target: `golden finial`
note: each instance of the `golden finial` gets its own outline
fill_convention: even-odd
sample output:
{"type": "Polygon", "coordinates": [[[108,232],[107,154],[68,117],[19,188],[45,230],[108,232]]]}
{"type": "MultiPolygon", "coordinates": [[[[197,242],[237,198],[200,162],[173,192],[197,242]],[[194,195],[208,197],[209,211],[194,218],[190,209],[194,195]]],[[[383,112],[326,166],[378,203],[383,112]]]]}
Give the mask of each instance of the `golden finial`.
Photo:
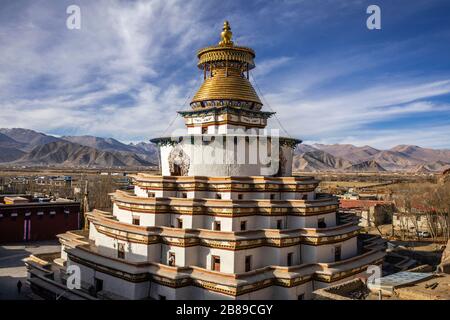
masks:
{"type": "Polygon", "coordinates": [[[231,41],[232,35],[231,29],[228,21],[225,21],[223,25],[223,30],[221,33],[221,40],[219,43],[220,46],[231,46],[233,45],[233,41],[231,41]]]}

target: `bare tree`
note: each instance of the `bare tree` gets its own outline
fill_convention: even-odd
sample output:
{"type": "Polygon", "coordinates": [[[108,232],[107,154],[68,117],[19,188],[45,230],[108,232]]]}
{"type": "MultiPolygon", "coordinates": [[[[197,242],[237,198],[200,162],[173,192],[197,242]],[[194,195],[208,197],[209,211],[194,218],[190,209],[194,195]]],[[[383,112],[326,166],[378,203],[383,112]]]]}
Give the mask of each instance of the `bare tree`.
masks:
{"type": "Polygon", "coordinates": [[[112,205],[111,200],[109,194],[116,190],[116,186],[114,181],[110,175],[106,175],[104,176],[97,176],[93,177],[91,181],[89,181],[89,187],[88,191],[89,199],[89,207],[100,210],[108,211],[112,210],[112,205]]]}

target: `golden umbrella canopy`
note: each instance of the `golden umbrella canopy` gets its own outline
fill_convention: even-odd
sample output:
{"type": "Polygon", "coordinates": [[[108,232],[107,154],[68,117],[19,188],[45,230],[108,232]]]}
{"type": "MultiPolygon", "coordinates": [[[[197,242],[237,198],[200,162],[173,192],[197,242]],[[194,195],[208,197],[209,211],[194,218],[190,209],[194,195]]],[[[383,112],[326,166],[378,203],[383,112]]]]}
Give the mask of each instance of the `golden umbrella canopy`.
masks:
{"type": "Polygon", "coordinates": [[[221,106],[228,105],[255,110],[260,110],[262,103],[248,79],[250,70],[255,67],[254,61],[255,53],[251,48],[235,46],[232,40],[232,33],[228,21],[225,21],[221,35],[221,40],[218,45],[204,48],[198,51],[197,57],[199,58],[198,67],[204,71],[204,81],[190,103],[193,109],[206,108],[214,106],[221,106]]]}

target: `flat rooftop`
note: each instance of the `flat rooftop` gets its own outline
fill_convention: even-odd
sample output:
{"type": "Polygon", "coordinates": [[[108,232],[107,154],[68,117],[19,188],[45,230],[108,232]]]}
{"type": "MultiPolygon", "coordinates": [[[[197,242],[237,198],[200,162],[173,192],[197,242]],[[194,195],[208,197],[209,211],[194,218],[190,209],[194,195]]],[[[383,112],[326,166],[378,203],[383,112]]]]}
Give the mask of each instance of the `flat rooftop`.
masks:
{"type": "MultiPolygon", "coordinates": [[[[438,273],[424,272],[422,278],[411,275],[411,282],[403,282],[395,284],[391,291],[381,289],[381,300],[450,300],[450,274],[438,273]]],[[[374,288],[369,289],[363,279],[354,279],[349,281],[325,288],[314,291],[315,299],[318,300],[380,300],[380,289],[374,288]]]]}
{"type": "Polygon", "coordinates": [[[395,289],[396,295],[402,300],[450,300],[450,274],[438,274],[429,279],[423,281],[417,282],[411,285],[406,286],[395,289]]]}
{"type": "Polygon", "coordinates": [[[19,204],[28,203],[31,201],[27,198],[18,196],[5,196],[3,200],[4,204],[8,205],[15,204],[19,204]]]}

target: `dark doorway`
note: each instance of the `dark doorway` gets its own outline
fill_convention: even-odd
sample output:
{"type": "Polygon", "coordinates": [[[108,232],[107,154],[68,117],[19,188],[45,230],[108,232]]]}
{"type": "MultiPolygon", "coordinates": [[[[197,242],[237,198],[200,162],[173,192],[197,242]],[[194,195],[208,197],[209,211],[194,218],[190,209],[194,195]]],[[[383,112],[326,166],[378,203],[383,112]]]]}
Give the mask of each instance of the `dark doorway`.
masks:
{"type": "Polygon", "coordinates": [[[318,221],[318,228],[326,228],[326,226],[325,219],[323,218],[319,218],[318,221]]]}
{"type": "Polygon", "coordinates": [[[277,220],[277,229],[282,229],[282,220],[280,219],[281,220],[277,220]]]}
{"type": "Polygon", "coordinates": [[[169,259],[168,257],[169,266],[173,266],[177,265],[174,263],[176,263],[175,258],[175,253],[173,252],[169,252],[169,259]]]}
{"type": "Polygon", "coordinates": [[[103,280],[96,278],[94,278],[95,293],[97,293],[103,290],[103,280]]]}
{"type": "Polygon", "coordinates": [[[251,264],[252,256],[246,256],[245,259],[245,272],[249,272],[251,269],[251,264]]]}
{"type": "Polygon", "coordinates": [[[287,258],[287,266],[292,266],[293,264],[293,253],[288,253],[287,258]]]}
{"type": "Polygon", "coordinates": [[[212,270],[216,271],[220,271],[220,257],[218,256],[212,256],[212,270]]]}
{"type": "Polygon", "coordinates": [[[177,164],[173,164],[173,171],[171,172],[171,176],[181,176],[181,166],[177,164]]]}
{"type": "Polygon", "coordinates": [[[341,260],[341,246],[335,246],[335,260],[336,262],[341,260]]]}
{"type": "Polygon", "coordinates": [[[117,255],[119,259],[125,259],[125,247],[124,243],[118,243],[117,251],[117,255]]]}

